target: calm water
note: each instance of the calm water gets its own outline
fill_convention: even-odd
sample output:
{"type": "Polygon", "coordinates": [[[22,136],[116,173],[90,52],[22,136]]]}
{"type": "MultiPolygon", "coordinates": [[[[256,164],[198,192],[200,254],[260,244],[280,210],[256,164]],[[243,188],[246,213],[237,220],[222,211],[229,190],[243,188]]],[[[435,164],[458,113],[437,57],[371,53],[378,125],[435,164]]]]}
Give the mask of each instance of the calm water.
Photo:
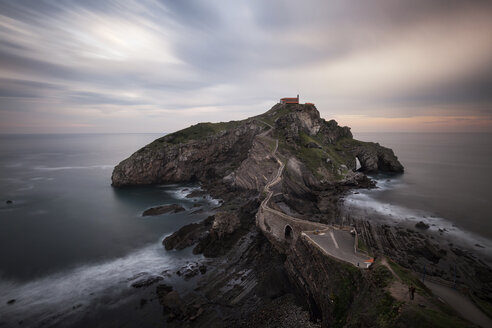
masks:
{"type": "Polygon", "coordinates": [[[23,319],[23,312],[29,307],[29,313],[35,320],[60,309],[62,304],[88,304],[111,293],[131,289],[126,279],[142,271],[158,274],[167,268],[173,269],[179,264],[193,256],[187,250],[180,252],[166,252],[161,244],[163,238],[185,224],[201,220],[210,214],[210,209],[218,204],[215,200],[199,198],[191,199],[184,197],[197,186],[163,186],[122,189],[115,189],[110,186],[113,166],[160,135],[144,134],[122,134],[118,135],[20,135],[0,136],[0,291],[0,323],[4,318],[23,319]],[[148,207],[179,202],[189,211],[179,213],[152,217],[142,217],[141,213],[148,207]],[[190,215],[191,207],[198,204],[206,211],[202,214],[190,215]],[[15,305],[5,305],[8,299],[17,299],[15,305]],[[12,200],[13,204],[7,205],[5,200],[12,200]]]}
{"type": "MultiPolygon", "coordinates": [[[[348,203],[356,206],[368,208],[387,216],[394,220],[421,220],[434,225],[433,229],[444,228],[469,239],[471,243],[476,242],[491,244],[492,236],[492,200],[490,190],[492,183],[492,134],[482,133],[458,133],[454,134],[436,133],[364,133],[353,136],[361,140],[378,142],[382,145],[393,149],[405,168],[405,173],[388,181],[385,177],[377,177],[379,189],[354,195],[348,198],[348,203]]],[[[482,251],[490,253],[490,248],[482,251]]]]}

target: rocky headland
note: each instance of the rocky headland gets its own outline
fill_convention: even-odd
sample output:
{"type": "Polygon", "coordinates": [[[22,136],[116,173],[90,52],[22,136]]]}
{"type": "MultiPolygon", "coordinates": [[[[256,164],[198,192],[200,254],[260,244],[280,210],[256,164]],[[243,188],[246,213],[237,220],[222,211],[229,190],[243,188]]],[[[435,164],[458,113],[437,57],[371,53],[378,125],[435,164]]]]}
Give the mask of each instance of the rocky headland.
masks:
{"type": "MultiPolygon", "coordinates": [[[[243,120],[223,123],[201,123],[158,139],[138,151],[114,168],[111,185],[118,187],[153,184],[197,182],[214,197],[223,201],[215,214],[201,222],[185,226],[163,240],[163,245],[168,250],[193,247],[193,253],[205,255],[205,260],[190,267],[177,270],[176,274],[198,279],[193,291],[182,292],[162,283],[156,278],[144,279],[137,286],[157,283],[156,296],[162,304],[169,326],[260,327],[332,327],[394,327],[447,326],[466,327],[470,324],[449,307],[439,302],[429,289],[418,280],[418,269],[429,263],[449,263],[460,250],[451,246],[449,251],[433,241],[433,237],[425,232],[371,222],[362,217],[351,216],[348,222],[340,222],[342,197],[354,188],[374,188],[374,182],[365,174],[372,173],[400,174],[404,169],[392,150],[375,143],[364,142],[354,139],[348,127],[340,127],[335,120],[325,121],[313,104],[277,104],[264,114],[243,120]],[[369,270],[362,270],[350,264],[327,255],[301,234],[286,235],[279,238],[269,231],[268,224],[259,224],[267,210],[283,216],[301,226],[351,224],[358,230],[359,248],[377,260],[369,270]],[[416,286],[418,302],[410,302],[405,292],[411,285],[416,286]]],[[[461,282],[469,288],[468,293],[483,310],[489,307],[492,294],[491,270],[480,259],[466,255],[466,274],[460,275],[461,282]]],[[[450,276],[436,270],[444,281],[450,276]]]]}

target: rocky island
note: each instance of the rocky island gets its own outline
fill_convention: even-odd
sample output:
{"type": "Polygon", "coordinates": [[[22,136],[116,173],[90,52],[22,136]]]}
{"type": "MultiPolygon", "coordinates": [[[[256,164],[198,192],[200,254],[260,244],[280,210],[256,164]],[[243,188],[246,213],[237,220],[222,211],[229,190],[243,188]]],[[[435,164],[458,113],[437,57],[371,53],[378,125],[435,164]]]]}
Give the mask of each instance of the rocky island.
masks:
{"type": "Polygon", "coordinates": [[[154,184],[197,182],[214,197],[223,200],[214,215],[201,222],[185,226],[164,240],[163,244],[167,250],[193,247],[193,253],[205,255],[201,261],[175,272],[185,278],[200,276],[194,289],[185,293],[161,283],[156,288],[156,296],[162,304],[169,326],[218,327],[423,327],[466,327],[472,325],[456,312],[437,298],[418,278],[414,271],[425,270],[426,263],[433,263],[434,272],[426,272],[444,281],[451,281],[450,274],[443,268],[451,262],[458,263],[459,282],[467,285],[469,295],[481,309],[489,310],[492,291],[491,269],[473,255],[453,246],[439,244],[429,235],[407,228],[376,223],[362,217],[341,215],[341,204],[344,196],[353,189],[376,187],[367,173],[399,174],[405,170],[392,150],[375,143],[354,140],[349,127],[340,127],[335,120],[323,120],[313,104],[291,104],[279,103],[263,114],[240,121],[220,123],[201,123],[160,138],[141,149],[115,167],[112,177],[112,186],[119,187],[154,184]],[[416,291],[415,300],[410,301],[408,291],[412,286],[416,291]]]}

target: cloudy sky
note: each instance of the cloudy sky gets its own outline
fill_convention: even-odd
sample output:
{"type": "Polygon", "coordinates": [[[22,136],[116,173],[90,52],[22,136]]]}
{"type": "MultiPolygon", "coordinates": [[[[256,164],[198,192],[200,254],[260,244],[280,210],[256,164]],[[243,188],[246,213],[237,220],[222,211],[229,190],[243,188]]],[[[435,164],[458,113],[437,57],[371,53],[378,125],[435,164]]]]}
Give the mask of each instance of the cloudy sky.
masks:
{"type": "Polygon", "coordinates": [[[300,95],[302,101],[315,103],[322,116],[352,127],[355,132],[378,131],[492,131],[492,1],[414,0],[385,0],[363,1],[340,0],[320,1],[231,0],[175,1],[142,0],[128,1],[0,0],[0,133],[170,132],[201,121],[229,121],[259,114],[267,110],[282,97],[300,95]]]}

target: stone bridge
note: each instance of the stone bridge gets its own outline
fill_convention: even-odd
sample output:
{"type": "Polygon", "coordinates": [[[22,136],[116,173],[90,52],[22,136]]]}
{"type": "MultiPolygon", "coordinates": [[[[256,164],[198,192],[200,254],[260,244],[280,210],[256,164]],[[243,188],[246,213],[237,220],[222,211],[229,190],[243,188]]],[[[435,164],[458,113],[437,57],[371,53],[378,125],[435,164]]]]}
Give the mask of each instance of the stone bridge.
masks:
{"type": "Polygon", "coordinates": [[[295,243],[303,231],[312,231],[329,229],[329,226],[318,223],[312,222],[291,217],[279,211],[267,207],[265,208],[260,208],[259,214],[257,216],[257,224],[260,229],[269,236],[274,239],[274,241],[283,245],[295,244],[295,243]]]}

